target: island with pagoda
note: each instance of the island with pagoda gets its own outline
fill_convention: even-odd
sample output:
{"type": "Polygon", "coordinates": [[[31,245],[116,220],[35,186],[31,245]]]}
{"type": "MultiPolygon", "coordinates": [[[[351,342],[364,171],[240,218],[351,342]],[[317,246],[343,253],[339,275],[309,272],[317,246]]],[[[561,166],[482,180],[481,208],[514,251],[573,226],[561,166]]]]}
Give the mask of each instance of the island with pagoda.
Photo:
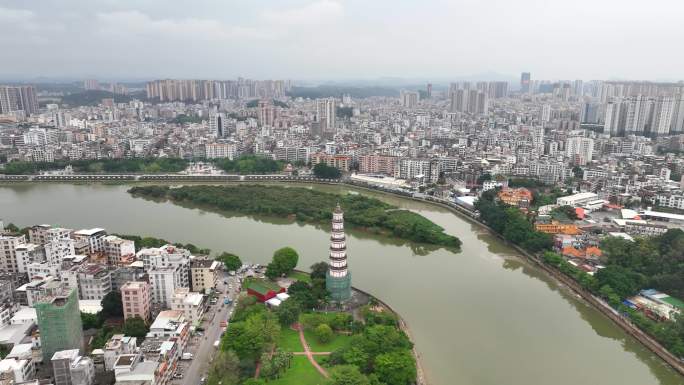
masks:
{"type": "Polygon", "coordinates": [[[241,292],[222,336],[207,379],[208,385],[231,384],[361,384],[394,385],[425,384],[422,372],[417,364],[415,351],[403,321],[389,306],[352,286],[352,276],[348,262],[343,207],[338,203],[331,213],[330,245],[327,260],[312,265],[309,273],[296,269],[299,257],[294,249],[285,247],[275,251],[271,262],[264,268],[240,268],[236,273],[242,276],[241,292]]]}

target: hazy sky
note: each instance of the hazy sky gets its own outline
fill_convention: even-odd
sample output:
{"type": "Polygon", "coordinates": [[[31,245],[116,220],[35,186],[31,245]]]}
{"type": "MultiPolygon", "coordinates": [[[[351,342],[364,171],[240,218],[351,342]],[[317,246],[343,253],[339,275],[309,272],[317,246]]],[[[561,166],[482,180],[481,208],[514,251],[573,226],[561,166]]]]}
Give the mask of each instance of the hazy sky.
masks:
{"type": "Polygon", "coordinates": [[[369,79],[384,77],[447,79],[476,74],[495,73],[517,77],[521,71],[531,71],[534,79],[684,79],[684,0],[249,0],[0,0],[0,78],[14,77],[185,78],[233,78],[238,76],[258,78],[327,79],[369,79]]]}

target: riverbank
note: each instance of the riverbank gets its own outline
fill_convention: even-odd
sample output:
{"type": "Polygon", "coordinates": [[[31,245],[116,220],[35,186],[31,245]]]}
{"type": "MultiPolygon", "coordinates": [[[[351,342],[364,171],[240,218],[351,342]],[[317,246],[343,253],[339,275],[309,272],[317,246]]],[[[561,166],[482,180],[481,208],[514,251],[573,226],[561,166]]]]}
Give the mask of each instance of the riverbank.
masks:
{"type": "MultiPolygon", "coordinates": [[[[413,197],[407,197],[402,194],[392,194],[415,200],[430,203],[445,208],[454,213],[481,227],[486,229],[491,233],[521,254],[530,262],[541,269],[547,274],[561,284],[565,286],[578,295],[589,304],[609,319],[615,324],[620,327],[664,361],[681,375],[684,376],[684,363],[666,349],[658,342],[616,311],[608,304],[583,288],[574,280],[556,269],[549,266],[538,257],[528,252],[519,246],[512,243],[484,223],[475,218],[471,212],[464,208],[456,205],[439,202],[433,199],[424,199],[413,197]]],[[[379,191],[371,188],[367,188],[372,191],[379,191]]],[[[390,193],[392,192],[382,191],[384,193],[390,193]]]]}

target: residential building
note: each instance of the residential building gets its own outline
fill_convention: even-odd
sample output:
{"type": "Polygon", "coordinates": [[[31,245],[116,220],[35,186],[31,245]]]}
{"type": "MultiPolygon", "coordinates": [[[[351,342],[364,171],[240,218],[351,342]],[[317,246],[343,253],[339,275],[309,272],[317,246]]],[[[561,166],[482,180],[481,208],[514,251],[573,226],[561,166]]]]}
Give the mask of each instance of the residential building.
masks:
{"type": "Polygon", "coordinates": [[[44,359],[48,357],[52,357],[57,351],[69,349],[82,349],[84,340],[80,313],[78,303],[78,298],[76,290],[67,291],[63,286],[58,286],[51,290],[45,293],[42,297],[38,298],[34,305],[37,314],[41,345],[44,359]]]}
{"type": "Polygon", "coordinates": [[[104,252],[107,257],[109,264],[117,266],[121,265],[122,260],[127,260],[131,256],[135,256],[136,251],[134,241],[125,239],[112,235],[107,235],[104,239],[104,252]]]}
{"type": "Polygon", "coordinates": [[[108,293],[112,291],[112,282],[110,272],[105,265],[89,263],[77,267],[78,275],[79,298],[86,300],[97,300],[101,301],[108,293]]]}
{"type": "Polygon", "coordinates": [[[191,285],[192,291],[207,294],[216,287],[219,273],[219,262],[213,259],[205,258],[193,258],[190,263],[191,281],[191,285]]]}
{"type": "Polygon", "coordinates": [[[94,228],[90,229],[85,229],[76,231],[73,233],[73,237],[76,242],[76,247],[80,246],[84,249],[86,254],[94,254],[100,252],[104,252],[105,238],[107,234],[106,233],[105,229],[99,228],[94,228]]]}
{"type": "Polygon", "coordinates": [[[201,322],[206,307],[205,296],[196,292],[191,292],[189,288],[177,288],[174,293],[171,303],[171,309],[175,311],[181,311],[185,317],[186,320],[192,324],[199,325],[201,322]]]}
{"type": "Polygon", "coordinates": [[[128,319],[134,317],[139,317],[146,321],[150,319],[151,313],[151,307],[152,297],[150,284],[148,282],[140,281],[135,281],[133,282],[128,282],[121,287],[122,302],[124,314],[124,319],[128,319]]]}
{"type": "Polygon", "coordinates": [[[316,113],[317,121],[319,124],[319,130],[321,134],[334,134],[336,130],[335,128],[336,114],[336,107],[337,107],[335,98],[324,98],[320,99],[316,99],[316,113]]]}
{"type": "Polygon", "coordinates": [[[95,377],[95,369],[93,359],[80,355],[79,349],[70,349],[55,352],[51,359],[54,377],[54,385],[93,385],[95,377]]]}
{"type": "Polygon", "coordinates": [[[20,272],[16,254],[16,250],[18,246],[25,244],[27,238],[22,234],[0,234],[0,268],[6,273],[13,274],[17,274],[20,272]]]}
{"type": "Polygon", "coordinates": [[[316,153],[311,156],[312,167],[319,163],[324,163],[331,167],[337,168],[344,172],[349,171],[352,159],[351,156],[345,155],[331,155],[323,153],[316,153]]]}

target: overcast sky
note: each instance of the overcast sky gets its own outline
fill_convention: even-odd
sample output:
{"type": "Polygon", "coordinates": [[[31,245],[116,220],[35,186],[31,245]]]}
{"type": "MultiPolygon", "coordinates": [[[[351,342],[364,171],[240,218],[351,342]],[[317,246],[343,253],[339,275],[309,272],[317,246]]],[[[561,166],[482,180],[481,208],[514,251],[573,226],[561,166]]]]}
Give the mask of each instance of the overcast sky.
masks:
{"type": "Polygon", "coordinates": [[[385,77],[447,79],[478,74],[496,73],[516,77],[523,71],[531,71],[534,79],[616,79],[678,80],[684,78],[684,0],[265,0],[0,0],[0,78],[18,77],[129,78],[205,78],[230,79],[235,77],[309,79],[370,79],[385,77]]]}

